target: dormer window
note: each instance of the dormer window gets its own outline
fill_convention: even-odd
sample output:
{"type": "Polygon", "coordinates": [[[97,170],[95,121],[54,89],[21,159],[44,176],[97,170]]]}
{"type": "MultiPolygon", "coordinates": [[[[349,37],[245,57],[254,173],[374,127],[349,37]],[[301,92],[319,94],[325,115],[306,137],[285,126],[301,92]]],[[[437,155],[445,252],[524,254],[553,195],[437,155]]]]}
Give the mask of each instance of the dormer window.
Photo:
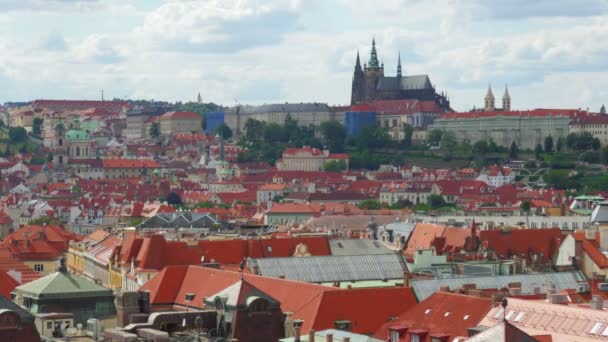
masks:
{"type": "Polygon", "coordinates": [[[195,296],[195,294],[193,293],[186,293],[185,296],[185,301],[186,301],[190,302],[194,300],[195,296]]]}

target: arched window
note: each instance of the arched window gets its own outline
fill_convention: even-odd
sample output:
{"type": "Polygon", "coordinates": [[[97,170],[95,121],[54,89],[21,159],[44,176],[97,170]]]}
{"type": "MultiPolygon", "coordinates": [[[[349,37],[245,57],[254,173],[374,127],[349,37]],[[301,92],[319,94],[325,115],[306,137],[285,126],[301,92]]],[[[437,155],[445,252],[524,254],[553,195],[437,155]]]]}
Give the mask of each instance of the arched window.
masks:
{"type": "Polygon", "coordinates": [[[249,312],[252,313],[257,313],[268,312],[269,310],[269,303],[266,299],[259,298],[254,300],[249,304],[249,312]]]}
{"type": "Polygon", "coordinates": [[[60,138],[58,142],[59,147],[60,146],[63,146],[63,139],[60,138]]]}

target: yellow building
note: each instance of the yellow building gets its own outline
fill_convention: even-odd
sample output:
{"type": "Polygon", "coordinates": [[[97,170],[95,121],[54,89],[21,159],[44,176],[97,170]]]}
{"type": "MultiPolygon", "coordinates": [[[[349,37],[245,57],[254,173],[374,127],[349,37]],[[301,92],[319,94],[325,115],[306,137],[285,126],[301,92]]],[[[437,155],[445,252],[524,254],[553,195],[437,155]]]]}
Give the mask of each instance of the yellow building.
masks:
{"type": "Polygon", "coordinates": [[[160,130],[162,134],[173,134],[182,132],[201,131],[203,117],[197,113],[191,112],[168,112],[163,115],[159,118],[160,130]]]}

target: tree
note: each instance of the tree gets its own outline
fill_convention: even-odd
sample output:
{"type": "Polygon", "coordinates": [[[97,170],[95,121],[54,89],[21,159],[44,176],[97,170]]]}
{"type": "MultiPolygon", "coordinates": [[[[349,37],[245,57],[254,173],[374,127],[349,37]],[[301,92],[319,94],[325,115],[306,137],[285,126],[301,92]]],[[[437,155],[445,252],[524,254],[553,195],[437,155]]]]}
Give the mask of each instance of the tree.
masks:
{"type": "Polygon", "coordinates": [[[385,148],[391,145],[392,141],[387,131],[380,127],[368,126],[363,128],[355,138],[355,142],[359,150],[363,150],[385,148]]]}
{"type": "Polygon", "coordinates": [[[592,149],[595,151],[599,150],[600,146],[601,148],[601,143],[600,141],[596,136],[592,141],[592,149]]]}
{"type": "Polygon", "coordinates": [[[244,128],[246,133],[245,136],[246,139],[251,142],[259,142],[263,140],[265,133],[266,123],[261,121],[249,118],[245,123],[244,128]]]}
{"type": "Polygon", "coordinates": [[[41,134],[41,130],[43,122],[43,119],[38,117],[35,117],[32,124],[32,134],[39,137],[41,134]]]}
{"type": "Polygon", "coordinates": [[[345,170],[346,170],[346,164],[344,160],[334,160],[332,161],[326,162],[324,165],[324,171],[341,172],[345,170]]]}
{"type": "Polygon", "coordinates": [[[510,147],[509,154],[509,158],[511,159],[515,159],[518,157],[518,153],[519,151],[517,146],[515,142],[516,141],[513,141],[510,147]]]}
{"type": "Polygon", "coordinates": [[[412,126],[406,123],[403,125],[404,135],[403,144],[406,148],[407,147],[411,146],[412,142],[412,138],[414,130],[412,126]]]}
{"type": "Polygon", "coordinates": [[[531,207],[531,203],[528,201],[523,201],[520,206],[520,210],[526,213],[530,212],[531,207]]]}
{"type": "Polygon", "coordinates": [[[25,141],[27,138],[27,131],[22,127],[10,127],[9,130],[9,139],[11,143],[21,142],[25,141]]]}
{"type": "Polygon", "coordinates": [[[345,143],[346,138],[347,134],[345,127],[337,121],[332,120],[324,122],[320,125],[320,131],[326,145],[329,150],[333,153],[340,153],[344,151],[345,143]]]}
{"type": "Polygon", "coordinates": [[[544,177],[544,181],[551,187],[558,189],[567,189],[573,187],[574,183],[566,170],[549,170],[544,177]]]}
{"type": "Polygon", "coordinates": [[[479,140],[481,141],[477,141],[473,146],[473,153],[478,154],[483,156],[484,155],[488,153],[488,145],[487,141],[483,140],[479,140]]]}
{"type": "Polygon", "coordinates": [[[372,199],[368,199],[360,202],[357,206],[358,208],[366,210],[376,210],[381,209],[381,204],[378,200],[372,199]]]}
{"type": "Polygon", "coordinates": [[[148,132],[150,137],[153,138],[157,138],[159,137],[161,133],[160,128],[160,123],[156,122],[154,122],[150,127],[149,132],[148,132]]]}
{"type": "Polygon", "coordinates": [[[601,160],[604,164],[608,164],[608,146],[605,146],[601,148],[600,155],[601,160]]]}
{"type": "Polygon", "coordinates": [[[218,135],[224,139],[229,139],[233,136],[233,132],[232,131],[228,125],[224,123],[222,123],[215,128],[214,133],[218,135]]]}
{"type": "Polygon", "coordinates": [[[552,153],[553,151],[553,139],[551,136],[547,136],[544,141],[544,151],[547,153],[552,153]]]}
{"type": "Polygon", "coordinates": [[[561,152],[561,151],[563,147],[563,138],[561,137],[559,137],[556,144],[556,150],[557,152],[561,152]]]}
{"type": "Polygon", "coordinates": [[[432,145],[436,145],[440,143],[442,135],[443,135],[443,131],[442,131],[438,129],[434,129],[430,131],[427,138],[427,142],[432,145]]]}
{"type": "Polygon", "coordinates": [[[442,207],[445,207],[447,204],[444,199],[443,196],[439,195],[430,195],[428,198],[427,202],[431,209],[438,209],[442,207]]]}
{"type": "Polygon", "coordinates": [[[602,105],[600,109],[600,114],[606,114],[606,109],[605,105],[602,105]]]}
{"type": "Polygon", "coordinates": [[[180,196],[177,192],[172,191],[168,193],[166,197],[166,200],[169,205],[176,206],[181,206],[182,204],[182,200],[180,196]]]}
{"type": "Polygon", "coordinates": [[[534,151],[536,159],[540,159],[543,149],[540,143],[538,144],[537,144],[534,151]]]}

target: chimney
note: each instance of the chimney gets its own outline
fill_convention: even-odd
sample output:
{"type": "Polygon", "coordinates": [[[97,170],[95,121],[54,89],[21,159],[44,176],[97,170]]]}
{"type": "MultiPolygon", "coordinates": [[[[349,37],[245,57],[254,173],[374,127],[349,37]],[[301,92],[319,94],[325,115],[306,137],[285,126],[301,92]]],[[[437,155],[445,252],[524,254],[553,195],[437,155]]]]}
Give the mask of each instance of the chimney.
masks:
{"type": "Polygon", "coordinates": [[[404,287],[410,287],[410,282],[411,276],[409,272],[405,272],[404,275],[404,287]]]}
{"type": "Polygon", "coordinates": [[[599,310],[603,310],[603,297],[602,297],[598,295],[593,295],[592,299],[590,302],[590,307],[593,309],[599,310]]]}
{"type": "Polygon", "coordinates": [[[303,323],[303,321],[301,320],[295,320],[293,321],[294,331],[294,342],[300,342],[301,340],[301,327],[303,323]]]}
{"type": "Polygon", "coordinates": [[[603,251],[604,250],[608,249],[608,227],[604,226],[605,227],[600,226],[599,230],[600,242],[599,240],[600,247],[603,251]]]}
{"type": "Polygon", "coordinates": [[[508,288],[509,296],[520,296],[522,292],[521,289],[521,287],[510,287],[508,288]]]}
{"type": "Polygon", "coordinates": [[[350,337],[343,337],[343,342],[350,342],[350,337]]]}
{"type": "Polygon", "coordinates": [[[439,291],[444,292],[450,292],[450,287],[448,286],[441,286],[439,290],[439,291]]]}
{"type": "Polygon", "coordinates": [[[326,337],[326,342],[333,342],[333,334],[327,334],[326,337]]]}
{"type": "Polygon", "coordinates": [[[551,304],[564,304],[568,303],[568,296],[565,294],[548,294],[548,299],[551,304]]]}
{"type": "Polygon", "coordinates": [[[315,330],[311,329],[308,334],[308,342],[315,342],[315,330]]]}

